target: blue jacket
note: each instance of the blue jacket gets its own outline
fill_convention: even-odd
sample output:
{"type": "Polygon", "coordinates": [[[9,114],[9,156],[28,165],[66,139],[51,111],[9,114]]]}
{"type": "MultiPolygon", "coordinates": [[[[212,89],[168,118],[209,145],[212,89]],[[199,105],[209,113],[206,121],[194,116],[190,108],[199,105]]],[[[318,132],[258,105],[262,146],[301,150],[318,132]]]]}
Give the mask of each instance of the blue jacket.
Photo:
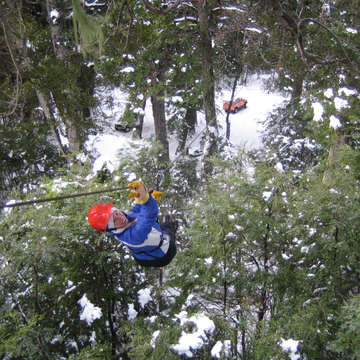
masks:
{"type": "Polygon", "coordinates": [[[149,200],[144,204],[136,204],[127,215],[129,222],[137,217],[137,221],[124,230],[120,229],[109,232],[130,249],[137,260],[154,260],[163,258],[169,249],[170,237],[168,233],[161,229],[157,222],[157,218],[159,210],[156,200],[150,195],[149,200]]]}

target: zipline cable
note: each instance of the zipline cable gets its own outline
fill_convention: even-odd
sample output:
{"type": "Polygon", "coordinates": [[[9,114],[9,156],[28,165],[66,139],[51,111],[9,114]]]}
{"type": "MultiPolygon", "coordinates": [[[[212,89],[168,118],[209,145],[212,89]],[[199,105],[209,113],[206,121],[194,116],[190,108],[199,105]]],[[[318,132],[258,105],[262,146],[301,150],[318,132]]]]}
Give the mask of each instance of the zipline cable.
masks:
{"type": "MultiPolygon", "coordinates": [[[[33,200],[2,205],[1,208],[9,208],[27,205],[29,205],[46,202],[66,199],[97,194],[109,192],[113,192],[117,191],[128,190],[128,187],[124,187],[120,188],[115,188],[103,190],[95,191],[91,192],[68,195],[61,196],[49,198],[33,200]]],[[[162,170],[165,171],[171,168],[178,159],[185,151],[184,149],[177,157],[176,155],[176,157],[169,166],[162,170]]],[[[187,147],[188,148],[206,129],[205,127],[190,143],[187,147]]]]}
{"type": "Polygon", "coordinates": [[[3,205],[2,208],[8,208],[26,205],[28,205],[46,202],[51,201],[55,201],[65,199],[73,198],[97,194],[108,192],[113,192],[117,191],[128,190],[128,187],[124,187],[120,188],[115,188],[109,189],[90,192],[84,193],[80,193],[69,195],[65,195],[56,197],[40,199],[14,203],[10,204],[3,205]]]}

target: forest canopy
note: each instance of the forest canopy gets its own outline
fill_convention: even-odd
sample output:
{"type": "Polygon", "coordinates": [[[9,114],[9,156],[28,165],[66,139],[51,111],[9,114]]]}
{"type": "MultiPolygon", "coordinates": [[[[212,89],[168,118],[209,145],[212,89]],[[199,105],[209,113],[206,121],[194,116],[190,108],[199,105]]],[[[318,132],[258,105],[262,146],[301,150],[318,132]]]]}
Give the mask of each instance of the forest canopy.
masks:
{"type": "Polygon", "coordinates": [[[187,1],[133,0],[3,0],[1,5],[0,58],[0,131],[2,142],[0,154],[0,202],[2,206],[0,221],[0,359],[214,359],[313,359],[357,359],[360,355],[360,293],[359,135],[360,3],[356,0],[313,1],[193,0],[187,1]],[[176,217],[180,224],[177,234],[178,253],[172,263],[163,269],[147,269],[136,264],[125,247],[107,233],[98,233],[87,223],[87,211],[96,203],[114,200],[119,208],[130,207],[126,190],[97,194],[99,190],[119,188],[138,178],[164,193],[159,209],[176,217]],[[266,74],[268,92],[281,92],[286,100],[263,120],[262,146],[258,149],[236,149],[230,141],[231,115],[227,114],[225,131],[221,131],[214,95],[223,88],[229,89],[234,102],[237,88],[245,84],[251,76],[266,74]],[[94,172],[96,156],[86,145],[91,135],[104,134],[114,122],[135,141],[121,152],[117,169],[105,166],[94,172]],[[115,105],[114,93],[127,94],[123,113],[116,119],[107,118],[105,107],[115,105]],[[145,106],[152,108],[154,138],[144,139],[145,106]],[[27,201],[57,197],[68,197],[53,201],[9,208],[10,200],[27,201]],[[189,151],[192,141],[199,136],[201,149],[195,158],[189,151]],[[198,116],[205,118],[205,130],[197,131],[198,116]],[[172,153],[170,145],[175,138],[177,147],[172,153]],[[80,193],[93,194],[71,198],[80,193]]]}

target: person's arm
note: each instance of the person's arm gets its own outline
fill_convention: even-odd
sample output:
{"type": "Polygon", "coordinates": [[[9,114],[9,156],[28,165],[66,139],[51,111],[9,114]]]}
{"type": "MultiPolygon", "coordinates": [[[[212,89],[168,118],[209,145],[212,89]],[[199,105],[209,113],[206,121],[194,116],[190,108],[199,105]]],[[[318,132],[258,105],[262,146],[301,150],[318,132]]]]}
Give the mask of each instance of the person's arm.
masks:
{"type": "Polygon", "coordinates": [[[159,210],[157,201],[148,193],[145,185],[141,182],[134,182],[129,184],[129,188],[131,192],[128,198],[135,198],[136,204],[130,211],[128,215],[130,219],[131,218],[136,218],[137,220],[133,225],[128,228],[127,232],[124,233],[125,241],[131,244],[140,244],[144,241],[151,230],[153,226],[157,220],[159,210]]]}
{"type": "Polygon", "coordinates": [[[145,185],[142,181],[135,181],[128,184],[129,189],[130,191],[129,198],[135,198],[136,203],[134,207],[130,210],[129,215],[131,217],[140,217],[144,220],[146,219],[145,223],[153,223],[156,221],[158,213],[158,207],[156,201],[154,205],[153,200],[154,200],[149,194],[145,185]]]}

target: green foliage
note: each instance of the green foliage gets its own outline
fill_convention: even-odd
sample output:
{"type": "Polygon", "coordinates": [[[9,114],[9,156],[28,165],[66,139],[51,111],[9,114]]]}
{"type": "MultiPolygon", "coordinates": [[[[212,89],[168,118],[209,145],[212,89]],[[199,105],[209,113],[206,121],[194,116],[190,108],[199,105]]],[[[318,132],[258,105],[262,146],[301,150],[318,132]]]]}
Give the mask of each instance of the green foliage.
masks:
{"type": "MultiPolygon", "coordinates": [[[[320,133],[320,129],[314,129],[313,114],[310,102],[303,103],[305,104],[291,103],[286,105],[271,114],[265,123],[266,131],[263,136],[263,141],[267,146],[276,156],[274,160],[279,161],[286,171],[293,170],[297,170],[301,171],[305,169],[316,165],[319,160],[323,157],[327,149],[325,139],[326,135],[320,133]]],[[[324,125],[322,129],[324,132],[324,125]]]]}
{"type": "MultiPolygon", "coordinates": [[[[279,346],[281,339],[295,338],[303,342],[302,352],[310,358],[321,357],[337,360],[337,353],[351,357],[355,349],[346,345],[356,320],[345,313],[355,311],[352,306],[344,306],[344,314],[338,315],[351,290],[356,287],[358,223],[358,182],[352,175],[353,152],[346,152],[334,178],[334,187],[329,189],[321,183],[321,173],[310,171],[292,180],[292,173],[278,173],[270,162],[257,160],[256,170],[251,177],[245,170],[243,153],[231,160],[215,162],[216,175],[205,189],[190,198],[191,207],[182,211],[187,223],[183,242],[162,286],[157,285],[155,272],[142,272],[114,239],[97,234],[85,221],[87,210],[96,202],[107,202],[114,196],[118,207],[126,207],[126,192],[66,200],[32,207],[15,209],[1,222],[1,259],[7,265],[0,270],[2,283],[0,333],[3,352],[31,357],[33,353],[54,354],[81,359],[111,358],[115,352],[135,359],[180,358],[170,347],[178,341],[181,331],[191,332],[191,328],[181,327],[171,319],[183,309],[193,314],[204,312],[216,320],[216,331],[205,345],[193,354],[206,360],[216,341],[231,339],[231,353],[239,351],[249,358],[287,358],[279,346]],[[101,309],[102,317],[89,324],[80,320],[81,307],[78,302],[85,293],[93,305],[101,309]],[[151,286],[153,301],[144,307],[138,304],[138,290],[151,286]],[[127,321],[127,306],[133,303],[138,314],[136,321],[127,321]],[[153,347],[151,341],[156,330],[161,332],[153,347]],[[21,337],[23,346],[16,350],[14,345],[21,337]],[[157,317],[155,322],[148,320],[153,316],[157,317]],[[158,307],[167,311],[159,314],[158,307]],[[347,202],[340,201],[345,195],[347,202]]],[[[88,168],[79,166],[60,181],[44,181],[36,197],[53,196],[59,183],[67,183],[62,194],[97,190],[100,183],[115,188],[112,178],[118,177],[117,173],[84,184],[88,168]]],[[[126,184],[131,174],[149,181],[157,168],[148,164],[149,154],[151,150],[140,151],[139,160],[129,159],[120,167],[121,183],[126,184]]]]}
{"type": "Polygon", "coordinates": [[[96,53],[94,50],[97,49],[97,56],[102,54],[104,38],[102,27],[104,20],[100,17],[93,16],[87,15],[85,11],[81,5],[80,0],[72,0],[73,8],[73,22],[75,38],[76,43],[80,43],[79,39],[81,38],[81,42],[80,47],[84,55],[96,53]]]}
{"type": "Polygon", "coordinates": [[[132,341],[131,344],[130,357],[133,359],[144,360],[148,359],[153,360],[164,358],[169,359],[176,359],[180,358],[171,350],[171,345],[176,343],[180,335],[180,330],[178,324],[172,324],[166,318],[156,320],[155,326],[150,324],[148,320],[141,318],[134,323],[130,323],[126,324],[126,330],[131,336],[132,341]],[[160,332],[157,338],[153,338],[155,330],[160,332]],[[160,330],[156,330],[160,328],[160,330]]]}
{"type": "MultiPolygon", "coordinates": [[[[14,349],[13,345],[17,339],[22,338],[21,352],[27,359],[36,353],[38,359],[55,356],[69,356],[78,352],[79,359],[100,357],[102,352],[110,353],[102,347],[111,342],[112,352],[126,344],[126,338],[112,339],[111,334],[116,332],[119,326],[127,316],[127,304],[132,301],[136,302],[137,290],[144,285],[144,280],[137,266],[114,239],[102,236],[91,228],[86,221],[86,214],[95,201],[109,202],[110,195],[103,195],[100,199],[93,196],[47,203],[38,206],[14,209],[1,222],[1,235],[0,254],[2,261],[8,265],[0,270],[2,289],[0,300],[1,322],[0,320],[2,351],[14,357],[19,349],[14,349]],[[80,320],[81,308],[78,301],[85,295],[90,302],[101,309],[101,318],[88,324],[80,320]],[[16,314],[18,320],[10,323],[8,314],[16,314]],[[94,349],[89,347],[94,336],[97,344],[94,349]],[[116,305],[116,315],[111,313],[116,305]]],[[[45,197],[50,195],[46,188],[52,191],[60,184],[68,185],[62,194],[94,191],[97,187],[97,183],[85,184],[74,166],[73,173],[64,178],[42,188],[37,196],[45,197]]],[[[126,197],[125,193],[118,205],[123,207],[126,197]]]]}
{"type": "Polygon", "coordinates": [[[131,105],[127,104],[124,112],[120,118],[115,125],[115,129],[120,130],[129,131],[134,128],[137,124],[137,116],[131,109],[131,105]]]}
{"type": "Polygon", "coordinates": [[[200,185],[200,180],[198,176],[197,169],[198,163],[197,159],[193,159],[189,157],[180,157],[172,164],[171,173],[172,185],[171,192],[182,198],[185,202],[193,197],[193,191],[197,189],[200,185]]]}
{"type": "Polygon", "coordinates": [[[29,359],[36,359],[37,354],[36,339],[38,332],[38,316],[36,316],[25,323],[18,312],[10,311],[5,315],[0,328],[0,337],[1,341],[0,350],[0,354],[12,354],[16,357],[21,357],[23,356],[29,359]],[[32,349],[26,352],[26,348],[32,349]]]}
{"type": "Polygon", "coordinates": [[[187,248],[177,255],[177,274],[173,275],[172,282],[183,289],[183,296],[191,298],[187,307],[193,311],[198,308],[198,304],[205,304],[220,317],[224,316],[224,322],[236,318],[234,329],[224,327],[225,337],[238,338],[236,334],[244,333],[243,352],[249,351],[249,341],[253,334],[249,325],[255,322],[254,314],[251,309],[256,300],[256,288],[264,284],[265,278],[261,274],[264,269],[258,268],[259,272],[248,271],[248,267],[259,256],[259,263],[262,256],[260,243],[258,247],[259,254],[253,257],[254,249],[252,236],[260,232],[254,228],[264,226],[262,232],[266,229],[265,224],[255,222],[251,219],[259,219],[260,215],[251,214],[251,210],[262,212],[249,204],[250,200],[255,206],[254,191],[247,184],[247,174],[242,172],[242,163],[230,162],[221,162],[218,169],[219,174],[203,192],[197,194],[197,198],[190,216],[190,225],[188,232],[190,242],[187,248]],[[189,261],[193,264],[190,270],[186,267],[189,261]]]}
{"type": "Polygon", "coordinates": [[[139,268],[124,248],[112,238],[95,232],[86,222],[87,211],[93,204],[114,199],[118,208],[129,208],[126,192],[79,198],[14,209],[2,215],[0,226],[0,356],[11,360],[60,358],[79,359],[183,359],[171,349],[182,332],[191,333],[196,325],[187,323],[183,326],[173,320],[181,310],[195,315],[203,311],[216,322],[216,330],[207,340],[203,348],[193,352],[195,358],[209,359],[212,346],[218,341],[231,340],[231,359],[288,359],[279,346],[281,338],[302,340],[301,355],[310,359],[354,359],[358,357],[359,299],[351,296],[358,291],[359,255],[359,170],[358,137],[359,101],[357,92],[347,96],[344,89],[358,89],[359,39],[356,33],[359,8],[357,0],[331,2],[328,14],[319,1],[283,1],[281,18],[269,2],[241,2],[241,11],[215,9],[209,18],[214,42],[213,61],[217,78],[240,71],[274,73],[269,79],[271,88],[279,88],[292,96],[291,104],[273,115],[267,124],[266,148],[257,153],[252,163],[246,164],[242,155],[214,162],[214,178],[201,185],[197,176],[197,160],[183,157],[171,165],[160,158],[161,148],[157,142],[134,151],[113,174],[105,168],[89,181],[90,164],[59,168],[63,161],[49,136],[54,127],[65,131],[70,124],[78,129],[82,144],[93,125],[88,110],[96,105],[93,96],[96,74],[100,85],[118,86],[128,92],[131,108],[126,108],[125,119],[132,122],[132,110],[149,97],[164,92],[169,120],[168,129],[182,136],[192,135],[194,117],[186,117],[188,112],[202,109],[201,67],[196,8],[182,1],[173,13],[162,14],[145,9],[142,2],[133,0],[102,3],[100,12],[107,12],[106,17],[94,16],[98,2],[91,2],[93,9],[84,11],[78,0],[73,0],[73,23],[68,17],[70,6],[59,21],[64,27],[58,43],[66,53],[62,60],[53,44],[53,26],[46,21],[45,5],[24,1],[19,8],[8,1],[4,7],[4,28],[0,35],[2,60],[0,105],[1,113],[1,194],[14,187],[25,190],[12,194],[19,199],[40,198],[115,187],[140,177],[151,188],[164,189],[161,208],[176,215],[182,221],[177,238],[179,251],[173,262],[163,273],[139,268]],[[323,175],[328,166],[323,161],[329,148],[343,134],[347,145],[338,150],[331,169],[331,187],[324,184],[323,175]],[[90,323],[80,320],[81,308],[79,300],[84,296],[101,311],[101,317],[90,323]],[[36,94],[40,90],[44,95],[53,117],[44,117],[36,94]],[[139,303],[138,290],[151,287],[152,301],[144,306],[139,303]],[[313,102],[320,102],[325,109],[322,121],[314,122],[313,102]],[[88,68],[74,41],[74,32],[84,54],[95,58],[95,65],[88,68]],[[332,114],[341,118],[343,127],[336,131],[328,126],[332,114]],[[129,303],[139,312],[136,321],[128,320],[129,303]],[[298,29],[294,33],[282,21],[292,18],[298,29]],[[340,97],[349,100],[349,106],[339,109],[336,104],[340,97]],[[280,161],[285,172],[274,169],[280,161]],[[160,331],[159,337],[152,343],[155,331],[160,331]],[[298,51],[301,41],[305,52],[298,51]]]}
{"type": "Polygon", "coordinates": [[[348,359],[354,360],[360,357],[360,349],[359,345],[360,341],[359,337],[360,331],[360,297],[358,294],[344,304],[338,316],[338,321],[341,325],[337,333],[337,338],[332,344],[331,348],[340,355],[342,359],[348,359]]]}
{"type": "Polygon", "coordinates": [[[115,173],[119,175],[121,180],[127,183],[136,179],[140,179],[145,182],[150,189],[157,189],[164,181],[164,170],[169,164],[161,160],[158,155],[162,150],[162,146],[159,142],[153,141],[140,148],[135,147],[133,152],[128,152],[126,157],[122,156],[122,161],[118,169],[115,173]]]}
{"type": "Polygon", "coordinates": [[[286,358],[278,346],[281,339],[293,338],[301,340],[304,344],[301,350],[311,358],[322,357],[337,359],[336,354],[328,349],[328,345],[334,338],[339,324],[334,320],[341,305],[356,284],[357,255],[357,238],[359,229],[357,203],[358,183],[351,175],[348,160],[352,158],[348,152],[334,177],[334,188],[328,188],[321,183],[321,174],[312,173],[304,174],[302,186],[288,174],[276,173],[270,162],[258,163],[253,181],[249,182],[245,173],[237,172],[242,166],[235,168],[234,162],[217,164],[219,174],[199,197],[193,207],[189,231],[190,243],[177,257],[177,274],[173,274],[172,281],[183,289],[183,299],[193,296],[192,306],[197,309],[197,303],[216,304],[229,317],[237,306],[242,310],[237,313],[239,321],[237,331],[244,334],[243,351],[253,353],[256,358],[273,357],[286,358]],[[190,258],[193,265],[190,271],[186,268],[190,258]],[[271,322],[265,321],[266,316],[270,316],[271,322]],[[347,202],[339,200],[346,195],[347,202]]]}
{"type": "Polygon", "coordinates": [[[46,135],[49,129],[47,125],[40,121],[36,113],[32,113],[21,122],[13,118],[6,119],[0,126],[0,135],[3,140],[0,152],[0,200],[5,201],[13,189],[26,189],[39,182],[39,178],[45,174],[52,176],[56,175],[60,166],[64,164],[64,160],[59,153],[57,148],[46,139],[46,135]]]}
{"type": "Polygon", "coordinates": [[[87,347],[80,351],[80,353],[75,355],[71,355],[68,360],[110,360],[112,359],[111,354],[111,348],[109,344],[102,344],[104,345],[99,345],[91,346],[87,347]]]}
{"type": "MultiPolygon", "coordinates": [[[[359,228],[357,202],[358,183],[350,173],[351,169],[346,159],[352,158],[348,152],[333,175],[333,187],[329,188],[323,185],[321,179],[322,174],[310,173],[304,174],[302,185],[291,188],[282,195],[288,203],[288,216],[284,224],[282,238],[287,233],[288,237],[282,248],[283,259],[279,259],[279,268],[273,281],[275,296],[275,311],[272,318],[271,332],[276,331],[276,340],[289,337],[302,340],[304,344],[302,350],[309,358],[321,358],[338,359],[339,357],[329,348],[329,344],[337,337],[336,332],[341,321],[337,315],[342,305],[352,291],[356,287],[354,273],[358,267],[358,258],[352,254],[359,252],[357,239],[359,228]],[[341,200],[345,197],[346,201],[341,200]]],[[[259,338],[264,344],[270,335],[267,331],[259,338]]]]}

